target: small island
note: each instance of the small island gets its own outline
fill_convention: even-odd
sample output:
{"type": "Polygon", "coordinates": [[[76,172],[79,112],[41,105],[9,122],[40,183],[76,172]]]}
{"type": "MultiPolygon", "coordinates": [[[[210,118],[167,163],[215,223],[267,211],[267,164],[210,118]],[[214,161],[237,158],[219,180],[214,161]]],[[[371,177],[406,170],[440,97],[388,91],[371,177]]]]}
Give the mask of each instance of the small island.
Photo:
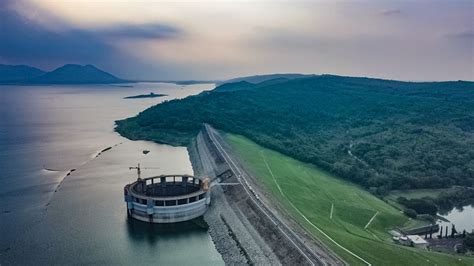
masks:
{"type": "Polygon", "coordinates": [[[148,98],[163,97],[168,95],[164,94],[156,94],[152,92],[148,93],[150,94],[137,95],[133,96],[124,97],[124,99],[133,99],[148,98]]]}

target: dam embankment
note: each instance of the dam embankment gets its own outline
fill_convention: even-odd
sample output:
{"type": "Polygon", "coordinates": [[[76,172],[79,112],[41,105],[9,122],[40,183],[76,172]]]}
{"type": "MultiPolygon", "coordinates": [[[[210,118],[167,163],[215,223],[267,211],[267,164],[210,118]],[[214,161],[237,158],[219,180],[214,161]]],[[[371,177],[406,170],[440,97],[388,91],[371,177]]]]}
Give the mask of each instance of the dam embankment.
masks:
{"type": "Polygon", "coordinates": [[[201,131],[192,143],[189,145],[188,150],[195,176],[207,176],[211,178],[212,182],[211,194],[212,202],[204,217],[209,226],[209,232],[218,251],[222,256],[226,264],[238,265],[245,264],[267,264],[278,265],[279,261],[265,242],[255,231],[238,208],[235,208],[235,199],[226,194],[227,186],[217,185],[218,180],[228,183],[235,183],[235,178],[230,171],[229,167],[219,155],[213,146],[209,137],[204,131],[201,131]]]}
{"type": "Polygon", "coordinates": [[[269,202],[262,193],[255,191],[250,184],[255,181],[247,181],[249,175],[235,156],[229,154],[230,149],[218,132],[211,127],[206,125],[188,147],[188,151],[195,176],[211,177],[211,193],[212,203],[204,217],[209,226],[209,231],[216,248],[221,255],[226,264],[301,265],[339,265],[344,263],[324,247],[318,246],[314,239],[310,239],[299,226],[282,215],[269,202]]]}

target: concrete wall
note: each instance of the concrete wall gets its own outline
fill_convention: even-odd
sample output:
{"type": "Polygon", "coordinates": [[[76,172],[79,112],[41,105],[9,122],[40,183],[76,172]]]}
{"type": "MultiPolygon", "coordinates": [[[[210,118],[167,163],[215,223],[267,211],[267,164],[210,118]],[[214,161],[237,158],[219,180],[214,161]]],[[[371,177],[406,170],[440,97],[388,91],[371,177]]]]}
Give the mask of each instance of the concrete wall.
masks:
{"type": "Polygon", "coordinates": [[[206,212],[210,198],[205,196],[204,198],[195,202],[182,205],[172,206],[152,206],[152,214],[151,211],[146,205],[134,202],[129,202],[128,207],[132,217],[139,220],[147,222],[160,223],[172,223],[185,221],[193,219],[203,215],[206,212]],[[152,220],[150,219],[150,215],[152,216],[152,220]]]}
{"type": "Polygon", "coordinates": [[[142,179],[137,181],[124,187],[124,196],[127,207],[127,214],[135,219],[147,222],[156,223],[173,223],[185,221],[193,219],[203,215],[210,204],[210,191],[203,187],[209,182],[190,176],[166,175],[142,179]],[[176,186],[185,188],[190,185],[196,187],[197,191],[194,190],[188,191],[186,189],[177,195],[170,195],[166,196],[152,193],[146,193],[152,188],[156,187],[163,190],[169,188],[176,188],[176,186]],[[179,181],[175,180],[177,176],[179,181]],[[170,181],[166,180],[170,177],[170,181]],[[188,194],[180,194],[184,192],[188,194]]]}

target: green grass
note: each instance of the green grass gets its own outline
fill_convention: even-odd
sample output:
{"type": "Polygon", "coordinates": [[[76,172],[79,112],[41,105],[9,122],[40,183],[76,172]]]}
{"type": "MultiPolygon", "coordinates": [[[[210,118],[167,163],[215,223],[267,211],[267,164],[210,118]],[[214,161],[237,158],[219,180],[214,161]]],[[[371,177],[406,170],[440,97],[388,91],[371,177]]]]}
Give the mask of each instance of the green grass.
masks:
{"type": "Polygon", "coordinates": [[[366,264],[363,261],[350,254],[348,250],[373,265],[474,265],[474,259],[465,257],[436,253],[418,249],[400,246],[392,243],[387,232],[390,228],[400,227],[410,223],[408,218],[395,208],[357,186],[337,178],[309,164],[306,164],[271,150],[262,147],[241,136],[225,134],[226,139],[233,149],[260,181],[263,186],[287,211],[293,217],[310,232],[352,265],[366,264]],[[376,212],[378,214],[367,229],[363,229],[376,212]],[[327,238],[329,237],[347,250],[342,248],[327,238]],[[332,220],[330,214],[332,205],[334,206],[332,220]]]}

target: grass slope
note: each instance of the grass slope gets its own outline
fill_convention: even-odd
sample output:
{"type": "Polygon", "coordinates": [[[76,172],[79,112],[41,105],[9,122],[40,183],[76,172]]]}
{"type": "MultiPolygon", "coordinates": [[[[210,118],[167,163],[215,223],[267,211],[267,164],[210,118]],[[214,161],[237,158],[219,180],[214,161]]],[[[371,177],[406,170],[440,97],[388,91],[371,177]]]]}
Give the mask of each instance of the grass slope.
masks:
{"type": "Polygon", "coordinates": [[[362,189],[345,181],[336,178],[314,167],[260,146],[241,136],[230,134],[225,134],[225,138],[234,150],[255,175],[259,178],[265,189],[284,206],[287,211],[313,234],[352,265],[365,264],[363,261],[350,254],[323,235],[316,227],[320,229],[341,246],[373,265],[474,265],[474,259],[442,254],[392,244],[387,230],[399,226],[404,226],[409,219],[393,207],[362,189]],[[376,212],[377,214],[368,227],[364,229],[376,212]],[[330,217],[332,204],[333,208],[332,220],[330,217]]]}

